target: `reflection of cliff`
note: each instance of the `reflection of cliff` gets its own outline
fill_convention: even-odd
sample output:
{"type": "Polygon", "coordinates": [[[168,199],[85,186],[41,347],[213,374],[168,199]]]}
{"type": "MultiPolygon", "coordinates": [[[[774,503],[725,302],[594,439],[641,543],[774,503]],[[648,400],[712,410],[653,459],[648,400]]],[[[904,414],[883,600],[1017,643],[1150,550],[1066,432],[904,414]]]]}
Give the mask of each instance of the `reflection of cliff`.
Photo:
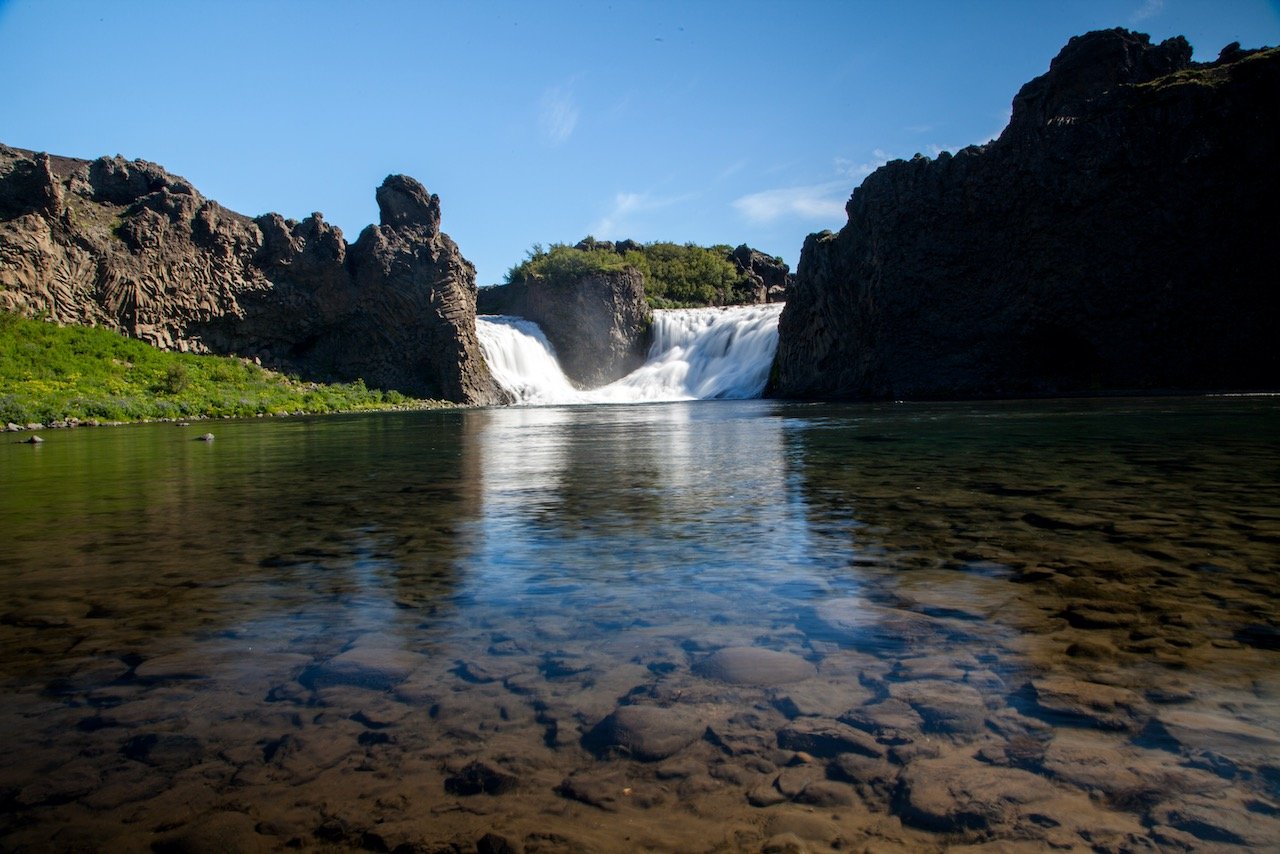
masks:
{"type": "Polygon", "coordinates": [[[1233,45],[1213,64],[1190,63],[1191,47],[1180,37],[1152,46],[1146,36],[1115,29],[1073,38],[1042,76],[1025,85],[1014,100],[1010,124],[996,141],[955,152],[888,163],[852,192],[845,228],[808,237],[780,324],[780,343],[771,393],[781,397],[903,399],[1036,395],[1107,390],[1277,387],[1280,382],[1276,330],[1275,246],[1280,175],[1280,49],[1246,52],[1233,45]]]}

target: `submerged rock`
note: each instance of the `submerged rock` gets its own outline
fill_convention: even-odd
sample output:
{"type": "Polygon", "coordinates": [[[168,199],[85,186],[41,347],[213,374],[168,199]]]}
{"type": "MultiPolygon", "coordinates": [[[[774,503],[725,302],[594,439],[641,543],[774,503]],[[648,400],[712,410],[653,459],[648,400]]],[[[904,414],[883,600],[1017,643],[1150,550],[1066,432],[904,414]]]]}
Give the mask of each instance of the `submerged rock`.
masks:
{"type": "Polygon", "coordinates": [[[219,811],[192,822],[180,830],[163,836],[152,848],[160,854],[255,854],[275,850],[274,840],[259,834],[256,829],[257,823],[252,817],[242,812],[228,811],[219,811]]]}
{"type": "Polygon", "coordinates": [[[812,677],[817,674],[813,665],[796,655],[755,647],[729,647],[718,651],[694,666],[694,671],[705,678],[714,679],[732,684],[768,686],[798,682],[812,677]]]}
{"type": "Polygon", "coordinates": [[[800,751],[819,757],[834,757],[846,753],[854,753],[876,758],[884,756],[883,748],[866,732],[837,721],[817,718],[799,718],[780,730],[777,735],[778,745],[784,749],[800,751]]]}
{"type": "Polygon", "coordinates": [[[706,727],[695,711],[676,707],[666,708],[654,706],[620,706],[583,737],[583,745],[597,753],[616,751],[643,761],[657,761],[670,757],[701,737],[706,727]]]}
{"type": "Polygon", "coordinates": [[[867,704],[851,710],[840,718],[843,722],[876,735],[883,744],[901,744],[915,740],[919,735],[923,727],[923,721],[920,715],[907,703],[891,697],[881,702],[867,704]]]}
{"type": "Polygon", "coordinates": [[[1143,697],[1127,689],[1064,677],[1055,676],[1032,680],[1023,687],[1020,697],[1030,701],[1028,711],[1055,723],[1078,726],[1094,726],[1104,729],[1136,731],[1141,729],[1151,714],[1151,707],[1143,697]]]}
{"type": "Polygon", "coordinates": [[[971,631],[970,621],[940,618],[901,609],[878,606],[858,597],[843,597],[825,601],[815,607],[816,634],[859,649],[877,653],[895,652],[905,647],[931,648],[968,635],[971,631]]]}
{"type": "Polygon", "coordinates": [[[904,822],[930,830],[947,833],[972,833],[1015,824],[1018,818],[1029,806],[1051,800],[1056,794],[1054,787],[1042,777],[1024,770],[981,765],[966,757],[939,758],[916,761],[904,769],[895,807],[904,822]]]}
{"type": "Polygon", "coordinates": [[[1280,757],[1280,734],[1245,722],[1238,718],[1210,712],[1176,709],[1166,709],[1159,712],[1153,723],[1184,750],[1207,750],[1223,754],[1239,760],[1269,756],[1280,757]]]}
{"type": "Polygon", "coordinates": [[[123,746],[121,752],[127,758],[141,762],[171,773],[179,771],[203,761],[205,750],[203,742],[197,737],[180,733],[165,733],[145,733],[130,738],[123,746]]]}
{"type": "Polygon", "coordinates": [[[626,804],[642,808],[648,808],[659,805],[666,800],[659,787],[633,780],[624,770],[614,768],[575,771],[566,777],[555,791],[562,796],[609,811],[616,811],[626,804]]]}
{"type": "Polygon", "coordinates": [[[333,685],[350,685],[376,690],[381,690],[393,687],[409,678],[412,673],[425,662],[424,656],[403,650],[368,647],[356,647],[340,654],[320,664],[308,668],[299,679],[306,686],[315,688],[333,685]]]}
{"type": "Polygon", "coordinates": [[[448,793],[461,796],[469,796],[478,794],[499,795],[514,790],[519,784],[519,777],[484,761],[476,761],[467,765],[459,772],[445,779],[444,788],[448,793]]]}
{"type": "Polygon", "coordinates": [[[944,733],[976,733],[982,730],[987,711],[981,694],[971,686],[931,678],[890,685],[891,696],[908,704],[920,715],[924,731],[944,733]]]}

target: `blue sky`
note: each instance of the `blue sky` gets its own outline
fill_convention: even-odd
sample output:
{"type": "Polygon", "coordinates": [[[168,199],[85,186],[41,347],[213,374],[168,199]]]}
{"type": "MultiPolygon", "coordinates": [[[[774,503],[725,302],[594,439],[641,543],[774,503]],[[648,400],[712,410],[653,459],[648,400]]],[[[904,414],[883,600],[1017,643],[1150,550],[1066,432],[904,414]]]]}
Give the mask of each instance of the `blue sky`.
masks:
{"type": "Polygon", "coordinates": [[[536,243],[575,242],[584,236],[752,245],[795,264],[806,233],[844,225],[843,203],[864,175],[886,159],[960,148],[998,135],[1018,87],[1043,71],[1071,35],[1118,25],[1150,33],[1154,40],[1185,34],[1200,60],[1211,60],[1231,40],[1249,47],[1280,44],[1280,4],[1275,0],[1101,0],[945,2],[681,2],[677,3],[251,2],[0,0],[0,143],[80,157],[114,154],[151,160],[191,180],[203,194],[248,215],[274,211],[299,219],[318,209],[352,241],[378,215],[373,190],[389,172],[409,173],[441,196],[445,229],[477,266],[479,284],[494,283],[536,243]]]}

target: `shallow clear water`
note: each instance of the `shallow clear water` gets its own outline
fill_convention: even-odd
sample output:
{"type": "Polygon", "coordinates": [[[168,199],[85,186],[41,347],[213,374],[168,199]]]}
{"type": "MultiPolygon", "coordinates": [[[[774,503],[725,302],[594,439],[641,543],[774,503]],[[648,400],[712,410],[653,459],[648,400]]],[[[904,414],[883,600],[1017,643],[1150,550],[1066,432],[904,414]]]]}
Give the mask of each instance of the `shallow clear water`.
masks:
{"type": "Polygon", "coordinates": [[[814,849],[918,850],[992,841],[1087,850],[1269,849],[1280,836],[1280,442],[1280,402],[1271,397],[1189,400],[852,406],[735,402],[499,409],[48,432],[43,446],[0,443],[0,849],[270,848],[473,849],[487,833],[529,850],[756,850],[797,840],[814,849]]]}

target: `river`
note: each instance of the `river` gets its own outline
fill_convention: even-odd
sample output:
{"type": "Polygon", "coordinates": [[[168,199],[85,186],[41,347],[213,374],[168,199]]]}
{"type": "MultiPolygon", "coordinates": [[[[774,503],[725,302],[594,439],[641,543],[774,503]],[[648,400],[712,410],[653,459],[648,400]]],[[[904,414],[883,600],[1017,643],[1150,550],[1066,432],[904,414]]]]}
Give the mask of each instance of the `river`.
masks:
{"type": "Polygon", "coordinates": [[[384,850],[492,849],[502,841],[528,850],[754,850],[799,841],[817,851],[868,845],[916,851],[994,839],[1074,849],[1269,848],[1280,835],[1280,620],[1275,597],[1280,549],[1280,400],[1240,397],[1023,403],[828,405],[757,400],[527,407],[56,431],[40,446],[0,443],[0,801],[0,848],[7,850],[178,850],[361,847],[384,850]]]}

